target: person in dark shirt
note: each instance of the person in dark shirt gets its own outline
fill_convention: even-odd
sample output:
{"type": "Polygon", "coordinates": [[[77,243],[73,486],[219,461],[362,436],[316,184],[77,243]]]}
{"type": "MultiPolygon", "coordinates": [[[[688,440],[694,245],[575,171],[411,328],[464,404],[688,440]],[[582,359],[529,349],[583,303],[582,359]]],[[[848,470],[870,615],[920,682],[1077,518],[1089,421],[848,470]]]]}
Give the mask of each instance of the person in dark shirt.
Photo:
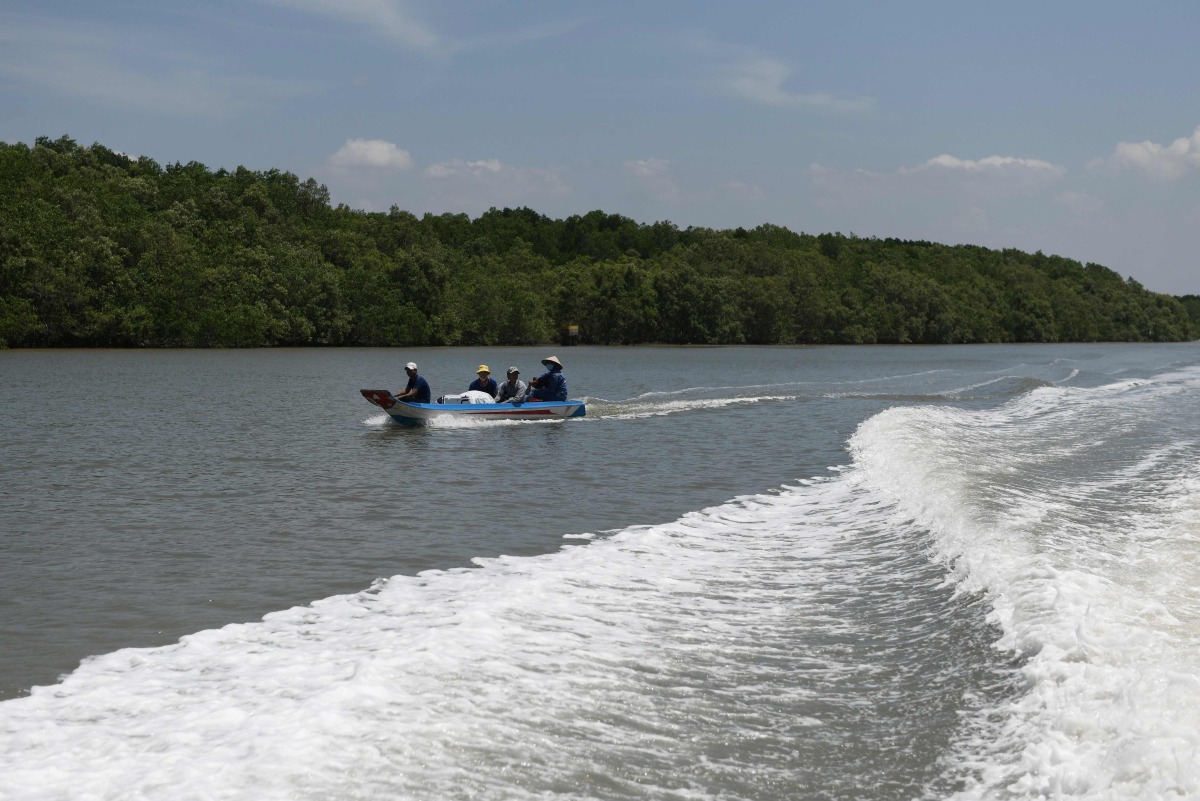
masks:
{"type": "Polygon", "coordinates": [[[562,364],[554,355],[542,360],[542,364],[547,368],[547,372],[531,381],[532,390],[529,396],[528,400],[553,401],[566,401],[568,397],[567,383],[562,371],[562,364]]]}
{"type": "Polygon", "coordinates": [[[397,400],[420,403],[429,403],[431,399],[431,390],[428,383],[418,372],[417,364],[413,362],[408,362],[405,369],[408,376],[408,382],[404,392],[395,396],[397,400]]]}
{"type": "Polygon", "coordinates": [[[490,370],[487,364],[480,364],[477,370],[477,379],[471,382],[467,391],[478,391],[487,393],[495,400],[499,388],[496,380],[490,377],[490,370]]]}

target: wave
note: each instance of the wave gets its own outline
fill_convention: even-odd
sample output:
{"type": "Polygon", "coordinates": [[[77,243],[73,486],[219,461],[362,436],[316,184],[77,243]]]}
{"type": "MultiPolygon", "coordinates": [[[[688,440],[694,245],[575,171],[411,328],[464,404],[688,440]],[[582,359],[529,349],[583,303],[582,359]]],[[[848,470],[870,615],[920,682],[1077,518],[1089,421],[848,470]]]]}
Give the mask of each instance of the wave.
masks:
{"type": "MultiPolygon", "coordinates": [[[[693,411],[710,410],[772,402],[792,402],[804,399],[800,395],[754,395],[752,396],[675,398],[648,397],[644,396],[624,401],[596,401],[594,406],[589,405],[589,413],[595,417],[630,419],[664,416],[693,411]]],[[[664,393],[652,393],[658,397],[664,393]]]]}
{"type": "Polygon", "coordinates": [[[952,571],[962,591],[985,593],[1003,633],[996,646],[1021,658],[1027,690],[1018,701],[981,712],[956,746],[956,766],[973,777],[958,798],[1073,796],[1092,798],[1200,796],[1200,679],[1196,678],[1195,655],[1200,644],[1200,606],[1193,591],[1200,577],[1200,462],[1196,457],[1198,373],[1185,373],[1089,389],[1039,388],[991,411],[970,411],[940,407],[894,408],[865,421],[850,442],[858,480],[889,498],[934,536],[936,557],[952,571]]]}
{"type": "Polygon", "coordinates": [[[800,402],[820,398],[866,399],[880,402],[914,404],[996,401],[1020,396],[1055,384],[1041,379],[1018,376],[1002,376],[960,387],[950,387],[927,392],[897,392],[890,389],[872,390],[863,386],[871,381],[855,382],[854,387],[840,388],[807,384],[771,385],[756,387],[696,387],[670,392],[653,392],[618,401],[588,397],[589,416],[632,419],[756,404],[800,402]]]}
{"type": "Polygon", "coordinates": [[[981,626],[980,599],[953,593],[894,509],[841,472],[689,514],[666,525],[636,526],[543,556],[479,559],[473,567],[381,580],[369,590],[275,613],[259,622],[200,632],[165,648],[123,650],[88,660],[62,682],[0,705],[0,798],[94,798],[544,798],[749,799],[772,787],[787,795],[807,787],[844,796],[863,784],[918,789],[930,776],[909,766],[914,749],[936,753],[964,710],[996,698],[980,688],[979,672],[1002,674],[986,644],[997,634],[981,626]],[[919,703],[897,699],[897,686],[913,688],[919,703]]]}

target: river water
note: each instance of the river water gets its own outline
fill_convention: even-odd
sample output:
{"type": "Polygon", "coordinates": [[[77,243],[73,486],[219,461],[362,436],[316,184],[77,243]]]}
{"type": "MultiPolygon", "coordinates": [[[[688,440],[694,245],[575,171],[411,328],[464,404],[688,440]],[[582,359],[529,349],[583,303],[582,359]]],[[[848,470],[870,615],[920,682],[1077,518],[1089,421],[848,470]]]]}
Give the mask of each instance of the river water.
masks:
{"type": "Polygon", "coordinates": [[[0,351],[0,762],[0,799],[687,799],[1132,798],[1200,796],[1200,456],[1200,349],[1195,344],[1024,346],[560,349],[572,395],[589,402],[585,419],[399,428],[357,394],[360,387],[402,387],[404,361],[417,360],[435,395],[464,390],[479,362],[535,375],[548,349],[0,351]]]}

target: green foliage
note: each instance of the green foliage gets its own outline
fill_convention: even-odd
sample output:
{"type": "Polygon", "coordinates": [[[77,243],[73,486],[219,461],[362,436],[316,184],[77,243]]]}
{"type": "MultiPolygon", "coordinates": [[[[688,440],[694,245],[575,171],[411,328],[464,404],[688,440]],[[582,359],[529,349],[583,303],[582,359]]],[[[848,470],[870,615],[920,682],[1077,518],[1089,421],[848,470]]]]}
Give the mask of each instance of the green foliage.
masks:
{"type": "Polygon", "coordinates": [[[463,214],[366,213],[331,204],[326,187],[281,171],[211,170],[196,162],[160,165],[148,158],[133,159],[98,144],[84,147],[66,137],[37,139],[35,146],[0,144],[0,347],[73,346],[225,347],[295,345],[470,345],[529,344],[553,341],[561,325],[579,325],[582,343],[927,343],[1079,341],[1179,341],[1200,337],[1200,295],[1177,298],[1154,293],[1102,266],[1036,253],[825,233],[814,236],[771,225],[724,231],[678,227],[667,221],[645,224],[598,210],[556,221],[530,209],[492,209],[474,220],[463,214]]]}

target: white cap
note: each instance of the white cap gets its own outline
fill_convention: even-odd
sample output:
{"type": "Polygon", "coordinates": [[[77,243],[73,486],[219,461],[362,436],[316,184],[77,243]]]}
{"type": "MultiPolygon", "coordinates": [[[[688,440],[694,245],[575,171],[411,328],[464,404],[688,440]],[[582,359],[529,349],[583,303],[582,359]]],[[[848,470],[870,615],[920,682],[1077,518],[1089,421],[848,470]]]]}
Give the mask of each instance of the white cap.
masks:
{"type": "Polygon", "coordinates": [[[409,362],[408,364],[407,362],[405,369],[417,370],[417,364],[414,362],[409,362]]]}

